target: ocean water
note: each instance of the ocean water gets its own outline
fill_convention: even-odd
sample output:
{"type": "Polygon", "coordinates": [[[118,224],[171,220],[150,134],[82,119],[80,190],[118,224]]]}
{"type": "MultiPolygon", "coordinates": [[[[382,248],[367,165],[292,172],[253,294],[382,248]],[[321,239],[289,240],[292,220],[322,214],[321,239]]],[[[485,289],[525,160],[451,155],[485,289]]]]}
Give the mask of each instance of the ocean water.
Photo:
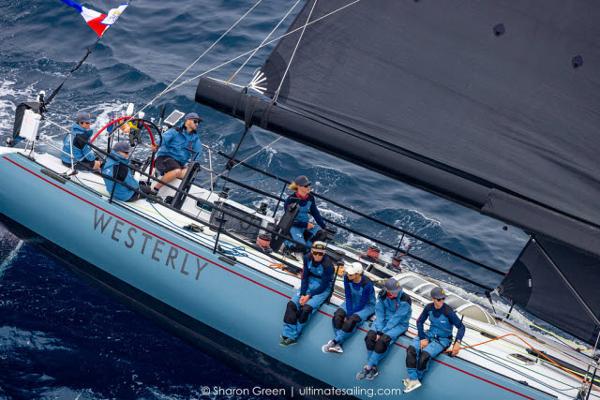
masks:
{"type": "MultiPolygon", "coordinates": [[[[62,261],[40,250],[35,239],[22,241],[5,227],[0,225],[0,398],[120,398],[200,398],[202,385],[251,388],[258,382],[240,373],[235,365],[225,365],[220,359],[193,348],[132,311],[83,278],[72,273],[62,261]]],[[[110,113],[119,112],[131,101],[139,108],[146,105],[256,2],[252,1],[134,0],[119,22],[110,29],[80,70],[71,77],[49,108],[48,119],[67,128],[76,110],[87,110],[97,115],[96,129],[108,121],[110,113]]],[[[310,175],[317,192],[506,272],[528,238],[523,232],[424,192],[285,139],[278,140],[276,135],[253,127],[239,154],[252,164],[288,179],[300,174],[310,175]]],[[[39,90],[52,91],[96,38],[76,12],[58,1],[26,0],[0,0],[0,140],[4,140],[11,133],[14,109],[19,102],[32,99],[39,90]]],[[[201,139],[214,151],[232,152],[242,132],[244,124],[193,102],[197,75],[256,47],[296,1],[266,0],[183,76],[182,81],[191,80],[147,106],[145,115],[157,117],[161,104],[172,110],[195,111],[202,115],[201,139]]],[[[411,245],[411,251],[491,286],[496,286],[501,278],[430,248],[417,240],[405,238],[404,245],[411,245]]],[[[324,215],[392,244],[401,240],[397,232],[380,227],[325,202],[320,206],[324,215]]],[[[242,168],[235,168],[231,176],[277,194],[281,186],[242,168]]],[[[257,52],[234,82],[246,85],[269,53],[269,47],[257,52]]],[[[266,199],[235,188],[230,196],[249,204],[257,205],[266,199]]],[[[369,241],[341,231],[335,240],[364,249],[369,241]]],[[[64,133],[57,126],[45,124],[43,130],[50,143],[59,144],[64,133]]],[[[244,58],[213,71],[210,76],[229,78],[244,58]]],[[[412,267],[463,287],[460,281],[414,262],[412,267]]],[[[119,4],[118,0],[86,1],[87,6],[104,11],[119,4]]],[[[481,296],[459,288],[455,290],[483,304],[481,296]]],[[[225,162],[214,157],[215,169],[221,170],[225,162]]],[[[41,145],[39,149],[57,153],[50,145],[41,145]]],[[[274,35],[284,33],[289,18],[274,35]]],[[[207,175],[198,179],[207,184],[207,175]]]]}

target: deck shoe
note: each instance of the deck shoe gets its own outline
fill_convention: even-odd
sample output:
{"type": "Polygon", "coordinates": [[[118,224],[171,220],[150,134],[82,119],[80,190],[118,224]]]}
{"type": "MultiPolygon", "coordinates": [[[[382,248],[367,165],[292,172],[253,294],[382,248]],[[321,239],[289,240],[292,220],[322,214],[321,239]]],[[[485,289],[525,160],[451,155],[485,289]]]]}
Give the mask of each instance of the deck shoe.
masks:
{"type": "Polygon", "coordinates": [[[363,369],[356,374],[356,379],[358,380],[362,380],[370,373],[370,369],[366,366],[364,366],[363,369]]]}
{"type": "Polygon", "coordinates": [[[343,353],[343,349],[341,345],[340,344],[336,344],[330,348],[329,351],[330,352],[336,353],[340,354],[343,353]]]}
{"type": "Polygon", "coordinates": [[[405,385],[404,392],[404,393],[408,393],[421,387],[421,383],[418,379],[416,380],[412,380],[408,379],[405,385]]]}
{"type": "Polygon", "coordinates": [[[332,341],[334,340],[329,340],[326,344],[322,346],[322,352],[325,353],[332,351],[330,349],[336,344],[332,341]]]}
{"type": "Polygon", "coordinates": [[[284,347],[289,347],[287,346],[293,345],[297,343],[297,340],[295,339],[290,338],[282,336],[281,338],[280,345],[284,347]]]}
{"type": "Polygon", "coordinates": [[[377,367],[373,366],[369,371],[365,378],[368,380],[372,380],[376,378],[379,374],[377,367]]]}

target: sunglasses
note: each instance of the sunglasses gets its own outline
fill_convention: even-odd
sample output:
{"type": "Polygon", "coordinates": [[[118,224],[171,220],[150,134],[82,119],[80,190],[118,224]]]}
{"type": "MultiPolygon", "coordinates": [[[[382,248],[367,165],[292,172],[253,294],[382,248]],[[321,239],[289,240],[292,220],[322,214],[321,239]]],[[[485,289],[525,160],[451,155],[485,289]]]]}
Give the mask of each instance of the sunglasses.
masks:
{"type": "Polygon", "coordinates": [[[315,256],[323,256],[324,254],[324,252],[320,251],[311,251],[312,255],[315,256]]]}
{"type": "Polygon", "coordinates": [[[446,299],[444,298],[435,298],[432,300],[439,301],[443,301],[446,299]]]}
{"type": "Polygon", "coordinates": [[[200,120],[196,119],[194,119],[190,121],[194,122],[192,123],[199,124],[200,120]]]}

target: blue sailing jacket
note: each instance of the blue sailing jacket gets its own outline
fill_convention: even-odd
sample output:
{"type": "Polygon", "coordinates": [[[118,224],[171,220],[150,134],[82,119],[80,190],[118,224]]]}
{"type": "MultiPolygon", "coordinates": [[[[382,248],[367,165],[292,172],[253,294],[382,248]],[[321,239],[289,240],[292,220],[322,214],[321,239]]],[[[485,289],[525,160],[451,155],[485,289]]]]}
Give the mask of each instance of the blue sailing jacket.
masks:
{"type": "Polygon", "coordinates": [[[411,315],[411,305],[410,298],[400,291],[397,297],[393,299],[388,298],[387,296],[379,298],[376,305],[376,317],[374,327],[375,332],[380,332],[389,336],[395,338],[405,332],[408,328],[411,315]]]}
{"type": "Polygon", "coordinates": [[[304,267],[302,273],[300,295],[305,295],[307,294],[313,296],[320,294],[329,289],[333,282],[334,269],[333,264],[328,255],[324,256],[320,263],[314,261],[310,253],[309,253],[303,257],[304,267]]]}
{"type": "MultiPolygon", "coordinates": [[[[72,125],[71,132],[64,137],[63,142],[63,146],[61,156],[61,161],[70,164],[71,162],[71,142],[76,141],[76,137],[81,135],[80,139],[84,139],[87,143],[94,132],[90,129],[87,130],[76,123],[72,125]]],[[[91,161],[95,160],[95,155],[89,145],[85,144],[82,148],[78,148],[78,146],[74,144],[72,151],[74,162],[85,160],[91,161]]]]}
{"type": "Polygon", "coordinates": [[[429,303],[424,309],[417,321],[417,327],[420,339],[425,339],[437,338],[452,339],[453,326],[458,329],[456,339],[458,341],[462,340],[465,332],[465,327],[451,307],[445,304],[439,309],[435,309],[434,303],[429,303]],[[428,318],[430,322],[430,328],[426,333],[424,330],[424,323],[428,318]]]}
{"type": "Polygon", "coordinates": [[[293,223],[294,227],[306,228],[310,219],[309,215],[312,215],[316,222],[321,228],[325,229],[326,225],[321,216],[316,204],[314,196],[310,193],[306,199],[301,199],[296,192],[287,198],[284,204],[284,209],[287,211],[290,205],[297,202],[299,208],[293,223]]]}
{"type": "Polygon", "coordinates": [[[345,300],[346,315],[350,316],[361,311],[367,307],[373,312],[375,305],[375,294],[373,284],[367,277],[363,276],[359,283],[355,283],[349,280],[347,276],[344,276],[345,300]]]}
{"type": "Polygon", "coordinates": [[[191,161],[199,160],[202,149],[202,144],[198,133],[188,133],[184,126],[182,124],[177,128],[173,127],[162,134],[162,142],[160,147],[156,154],[157,157],[162,156],[167,156],[172,158],[179,162],[182,166],[191,161]]]}
{"type": "MultiPolygon", "coordinates": [[[[114,151],[111,151],[111,156],[114,156],[118,161],[108,156],[102,170],[102,174],[113,177],[117,166],[120,162],[127,166],[127,173],[123,180],[124,183],[133,188],[138,189],[139,187],[139,182],[135,180],[131,171],[128,167],[130,160],[123,157],[114,151]]],[[[122,184],[116,184],[114,191],[114,198],[118,200],[125,201],[129,200],[135,192],[122,184]]],[[[109,194],[112,192],[115,182],[111,180],[104,178],[106,188],[109,194]]]]}

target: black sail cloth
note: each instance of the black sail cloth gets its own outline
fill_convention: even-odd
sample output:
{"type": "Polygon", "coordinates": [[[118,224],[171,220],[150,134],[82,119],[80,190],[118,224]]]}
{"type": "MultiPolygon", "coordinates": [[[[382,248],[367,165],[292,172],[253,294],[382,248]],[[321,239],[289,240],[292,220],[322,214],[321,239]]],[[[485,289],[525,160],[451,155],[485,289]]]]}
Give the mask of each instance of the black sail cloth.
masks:
{"type": "MultiPolygon", "coordinates": [[[[246,110],[253,109],[252,121],[270,130],[445,197],[535,233],[539,233],[592,254],[600,254],[600,24],[600,4],[591,0],[572,2],[538,0],[530,2],[491,1],[471,2],[420,2],[396,0],[360,1],[307,27],[274,105],[269,98],[252,97],[212,80],[201,79],[196,94],[197,101],[244,119],[246,110]]],[[[274,96],[300,34],[299,30],[280,41],[262,68],[267,78],[267,96],[274,96]]],[[[311,17],[313,21],[348,4],[350,0],[318,1],[311,17]]],[[[309,0],[288,31],[304,25],[314,2],[309,0]]]]}

